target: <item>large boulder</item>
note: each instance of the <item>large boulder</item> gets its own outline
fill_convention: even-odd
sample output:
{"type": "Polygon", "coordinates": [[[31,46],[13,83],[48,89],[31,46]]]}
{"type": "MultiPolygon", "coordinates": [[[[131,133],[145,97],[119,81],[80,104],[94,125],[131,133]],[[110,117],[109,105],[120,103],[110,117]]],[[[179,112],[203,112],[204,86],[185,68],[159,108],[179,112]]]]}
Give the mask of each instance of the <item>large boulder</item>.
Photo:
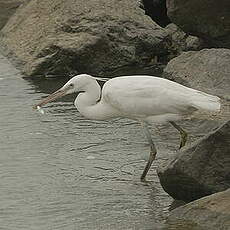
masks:
{"type": "Polygon", "coordinates": [[[125,1],[107,0],[39,0],[31,0],[26,6],[19,9],[16,13],[9,21],[2,31],[1,41],[8,53],[18,58],[23,64],[23,70],[26,75],[43,75],[45,74],[66,75],[72,72],[78,73],[85,72],[97,75],[108,75],[112,76],[117,69],[135,65],[138,66],[147,66],[153,63],[157,57],[161,57],[167,55],[169,43],[168,35],[166,31],[151,20],[139,6],[138,1],[129,0],[125,1]]]}
{"type": "Polygon", "coordinates": [[[230,230],[230,188],[228,190],[211,195],[201,199],[197,200],[186,205],[178,208],[172,211],[166,221],[166,225],[164,230],[172,229],[189,230],[187,229],[200,230],[230,230]]]}
{"type": "Polygon", "coordinates": [[[190,87],[202,90],[208,93],[221,96],[229,100],[230,74],[230,49],[204,49],[200,51],[191,51],[182,53],[181,55],[173,59],[169,62],[164,70],[164,77],[175,81],[190,87]]]}
{"type": "Polygon", "coordinates": [[[230,154],[229,156],[230,148],[230,136],[229,122],[225,122],[230,119],[229,87],[230,87],[230,49],[205,49],[200,51],[191,51],[183,53],[170,61],[164,70],[164,77],[180,83],[187,86],[215,95],[219,95],[222,99],[221,113],[216,116],[208,116],[208,114],[197,114],[193,120],[189,122],[193,125],[192,130],[200,139],[200,134],[205,135],[204,138],[198,140],[190,146],[184,148],[171,160],[160,166],[158,172],[162,186],[173,198],[187,201],[197,199],[203,196],[228,188],[230,185],[230,154]],[[214,132],[210,131],[216,129],[214,132]]]}
{"type": "Polygon", "coordinates": [[[30,0],[0,0],[0,30],[2,29],[11,16],[12,15],[13,15],[18,7],[22,4],[29,1],[30,0]]]}
{"type": "Polygon", "coordinates": [[[204,39],[209,46],[216,47],[230,48],[230,15],[229,11],[230,7],[230,0],[222,0],[218,1],[214,0],[167,0],[167,12],[170,19],[184,31],[192,35],[197,36],[204,39]]]}
{"type": "Polygon", "coordinates": [[[165,191],[175,199],[179,200],[190,201],[200,198],[204,196],[230,188],[230,121],[225,123],[220,127],[194,143],[178,153],[174,159],[161,165],[158,169],[158,174],[161,184],[165,191]]]}

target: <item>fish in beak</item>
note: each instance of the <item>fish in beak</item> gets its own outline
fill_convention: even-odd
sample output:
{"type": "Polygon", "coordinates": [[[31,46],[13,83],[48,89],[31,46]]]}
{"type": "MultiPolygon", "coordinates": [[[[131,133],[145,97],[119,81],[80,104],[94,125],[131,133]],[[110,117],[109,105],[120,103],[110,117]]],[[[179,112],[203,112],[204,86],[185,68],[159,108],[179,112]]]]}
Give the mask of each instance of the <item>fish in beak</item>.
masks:
{"type": "Polygon", "coordinates": [[[42,106],[63,96],[66,95],[69,89],[69,87],[62,87],[62,88],[51,94],[47,97],[37,104],[33,106],[33,109],[36,109],[41,107],[42,106]]]}

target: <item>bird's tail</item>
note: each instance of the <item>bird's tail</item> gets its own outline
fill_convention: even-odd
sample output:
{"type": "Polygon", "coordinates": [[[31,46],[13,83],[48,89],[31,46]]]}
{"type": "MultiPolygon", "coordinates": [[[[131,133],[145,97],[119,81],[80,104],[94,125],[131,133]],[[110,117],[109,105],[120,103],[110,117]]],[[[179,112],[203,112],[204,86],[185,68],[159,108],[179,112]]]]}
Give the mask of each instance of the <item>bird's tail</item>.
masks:
{"type": "Polygon", "coordinates": [[[229,99],[211,95],[198,91],[197,90],[198,94],[194,101],[193,106],[198,109],[197,110],[192,116],[194,118],[204,119],[211,120],[221,120],[225,121],[230,119],[230,101],[229,99]]]}
{"type": "Polygon", "coordinates": [[[221,108],[221,99],[219,97],[204,93],[205,92],[197,91],[197,93],[194,97],[194,99],[193,106],[199,110],[207,111],[212,112],[220,112],[221,108]]]}

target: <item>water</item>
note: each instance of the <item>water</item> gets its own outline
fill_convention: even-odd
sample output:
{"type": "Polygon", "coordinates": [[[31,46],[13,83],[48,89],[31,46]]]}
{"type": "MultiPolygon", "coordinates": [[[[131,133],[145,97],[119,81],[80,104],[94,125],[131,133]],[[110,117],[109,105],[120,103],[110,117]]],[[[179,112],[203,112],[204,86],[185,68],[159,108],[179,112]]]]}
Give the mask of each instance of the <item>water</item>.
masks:
{"type": "Polygon", "coordinates": [[[141,183],[139,178],[145,165],[145,160],[148,156],[148,146],[140,127],[136,122],[124,119],[118,119],[107,122],[90,121],[82,117],[73,106],[73,97],[68,97],[56,102],[50,103],[45,109],[44,115],[32,109],[33,105],[62,85],[65,80],[39,79],[33,81],[23,79],[17,70],[12,67],[6,59],[0,56],[0,132],[0,229],[9,230],[39,230],[43,229],[50,230],[71,230],[128,229],[160,229],[173,201],[162,189],[155,170],[159,163],[166,160],[175,151],[179,144],[179,137],[175,130],[167,125],[161,127],[161,132],[156,128],[152,128],[159,152],[156,160],[147,178],[152,182],[148,185],[141,183]]]}

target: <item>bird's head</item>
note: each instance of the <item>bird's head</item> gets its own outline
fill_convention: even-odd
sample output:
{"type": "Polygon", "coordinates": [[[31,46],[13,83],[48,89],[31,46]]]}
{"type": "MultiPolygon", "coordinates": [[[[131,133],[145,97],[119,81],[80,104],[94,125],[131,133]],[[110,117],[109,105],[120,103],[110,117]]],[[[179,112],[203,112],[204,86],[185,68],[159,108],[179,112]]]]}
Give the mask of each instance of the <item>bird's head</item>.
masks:
{"type": "Polygon", "coordinates": [[[48,103],[68,94],[70,94],[80,92],[84,92],[89,84],[92,82],[93,77],[89,75],[85,74],[79,74],[81,75],[77,75],[72,78],[62,87],[58,90],[51,94],[47,97],[37,104],[32,107],[35,109],[39,106],[42,106],[48,103]]]}

